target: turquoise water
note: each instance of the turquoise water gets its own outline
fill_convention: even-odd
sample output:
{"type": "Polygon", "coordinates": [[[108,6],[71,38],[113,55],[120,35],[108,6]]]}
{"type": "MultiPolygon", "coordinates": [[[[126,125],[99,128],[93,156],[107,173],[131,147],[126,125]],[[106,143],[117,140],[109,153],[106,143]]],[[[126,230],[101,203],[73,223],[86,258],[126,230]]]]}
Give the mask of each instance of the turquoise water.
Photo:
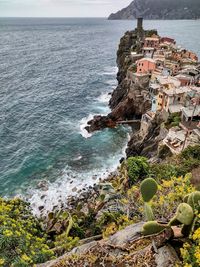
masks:
{"type": "MultiPolygon", "coordinates": [[[[88,118],[95,114],[106,114],[109,110],[107,104],[109,98],[108,94],[116,87],[116,52],[119,40],[126,30],[134,29],[137,21],[109,21],[101,19],[6,19],[0,18],[0,160],[0,196],[12,196],[18,194],[26,195],[35,203],[40,202],[41,189],[37,189],[37,184],[42,180],[48,181],[49,190],[45,192],[50,200],[48,203],[53,203],[68,196],[75,185],[80,187],[94,183],[94,175],[103,176],[110,170],[115,168],[123,155],[128,136],[127,129],[121,128],[114,130],[106,130],[96,133],[90,137],[83,130],[88,118]]],[[[200,32],[200,20],[194,21],[145,21],[145,28],[158,28],[160,35],[166,35],[176,38],[177,42],[199,54],[200,32]]]]}

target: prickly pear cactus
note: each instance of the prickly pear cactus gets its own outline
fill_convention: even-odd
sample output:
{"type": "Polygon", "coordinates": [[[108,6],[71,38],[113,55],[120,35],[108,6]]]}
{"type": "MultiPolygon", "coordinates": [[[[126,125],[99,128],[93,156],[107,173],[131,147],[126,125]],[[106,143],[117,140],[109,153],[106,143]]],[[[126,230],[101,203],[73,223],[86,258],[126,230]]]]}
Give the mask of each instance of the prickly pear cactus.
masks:
{"type": "Polygon", "coordinates": [[[148,178],[144,180],[141,184],[140,189],[144,202],[149,202],[154,196],[157,192],[158,188],[158,185],[156,181],[155,180],[151,178],[148,178]]]}
{"type": "Polygon", "coordinates": [[[145,216],[147,221],[153,221],[155,219],[151,206],[147,203],[145,201],[144,210],[145,216]]]}
{"type": "Polygon", "coordinates": [[[185,225],[189,225],[192,224],[193,218],[194,218],[194,214],[193,210],[191,206],[185,203],[182,203],[178,206],[177,211],[175,217],[175,218],[183,224],[185,225]]]}
{"type": "Polygon", "coordinates": [[[188,203],[193,209],[193,210],[197,209],[200,213],[200,191],[196,191],[192,193],[188,196],[187,204],[188,203]]]}
{"type": "Polygon", "coordinates": [[[155,221],[150,221],[148,222],[143,225],[142,234],[146,236],[149,235],[157,234],[165,230],[168,226],[162,225],[155,221]]]}

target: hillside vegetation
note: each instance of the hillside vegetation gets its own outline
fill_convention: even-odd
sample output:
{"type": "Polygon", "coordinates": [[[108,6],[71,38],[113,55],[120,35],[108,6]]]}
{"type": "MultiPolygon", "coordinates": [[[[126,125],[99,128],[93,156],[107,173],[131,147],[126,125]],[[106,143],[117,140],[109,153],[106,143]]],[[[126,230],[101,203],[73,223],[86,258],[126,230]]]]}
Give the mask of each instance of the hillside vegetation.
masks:
{"type": "MultiPolygon", "coordinates": [[[[146,212],[144,208],[144,201],[140,191],[140,184],[145,179],[151,177],[158,185],[158,191],[151,196],[152,200],[149,202],[153,212],[153,218],[157,221],[161,221],[167,224],[173,218],[179,205],[185,201],[187,195],[199,190],[200,145],[195,147],[189,147],[179,155],[171,157],[161,164],[149,164],[145,157],[132,157],[122,163],[117,173],[113,174],[109,179],[99,186],[95,193],[88,194],[85,198],[82,196],[73,200],[69,208],[50,213],[47,219],[39,220],[33,217],[29,209],[28,204],[18,199],[10,200],[0,199],[0,266],[26,267],[52,259],[56,258],[71,250],[74,247],[91,241],[95,239],[103,238],[106,240],[109,236],[126,227],[146,220],[146,212]]],[[[199,267],[200,259],[200,220],[199,210],[197,206],[196,214],[195,225],[190,231],[190,235],[181,241],[176,248],[179,252],[180,259],[183,267],[199,267]]],[[[87,263],[91,260],[93,265],[86,266],[99,266],[94,263],[99,261],[98,251],[94,251],[94,255],[77,257],[62,259],[61,263],[54,266],[70,266],[69,263],[73,263],[73,266],[80,266],[80,261],[87,263]]],[[[119,264],[125,260],[123,255],[119,260],[119,264]]]]}

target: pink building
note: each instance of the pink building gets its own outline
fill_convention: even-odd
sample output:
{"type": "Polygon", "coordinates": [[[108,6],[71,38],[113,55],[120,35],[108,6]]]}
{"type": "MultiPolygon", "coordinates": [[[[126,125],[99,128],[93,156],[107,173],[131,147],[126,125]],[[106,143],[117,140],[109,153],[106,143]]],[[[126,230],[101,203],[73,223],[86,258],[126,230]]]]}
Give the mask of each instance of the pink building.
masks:
{"type": "Polygon", "coordinates": [[[153,59],[149,58],[144,58],[137,61],[137,73],[143,74],[148,73],[150,73],[156,69],[156,63],[153,59]]]}

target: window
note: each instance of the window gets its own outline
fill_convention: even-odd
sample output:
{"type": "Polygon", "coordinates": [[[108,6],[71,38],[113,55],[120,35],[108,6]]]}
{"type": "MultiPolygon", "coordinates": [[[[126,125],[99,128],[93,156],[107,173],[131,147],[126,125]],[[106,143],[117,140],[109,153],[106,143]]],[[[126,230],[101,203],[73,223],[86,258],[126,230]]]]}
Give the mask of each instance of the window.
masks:
{"type": "Polygon", "coordinates": [[[142,72],[142,69],[139,69],[140,72],[142,72]]]}

